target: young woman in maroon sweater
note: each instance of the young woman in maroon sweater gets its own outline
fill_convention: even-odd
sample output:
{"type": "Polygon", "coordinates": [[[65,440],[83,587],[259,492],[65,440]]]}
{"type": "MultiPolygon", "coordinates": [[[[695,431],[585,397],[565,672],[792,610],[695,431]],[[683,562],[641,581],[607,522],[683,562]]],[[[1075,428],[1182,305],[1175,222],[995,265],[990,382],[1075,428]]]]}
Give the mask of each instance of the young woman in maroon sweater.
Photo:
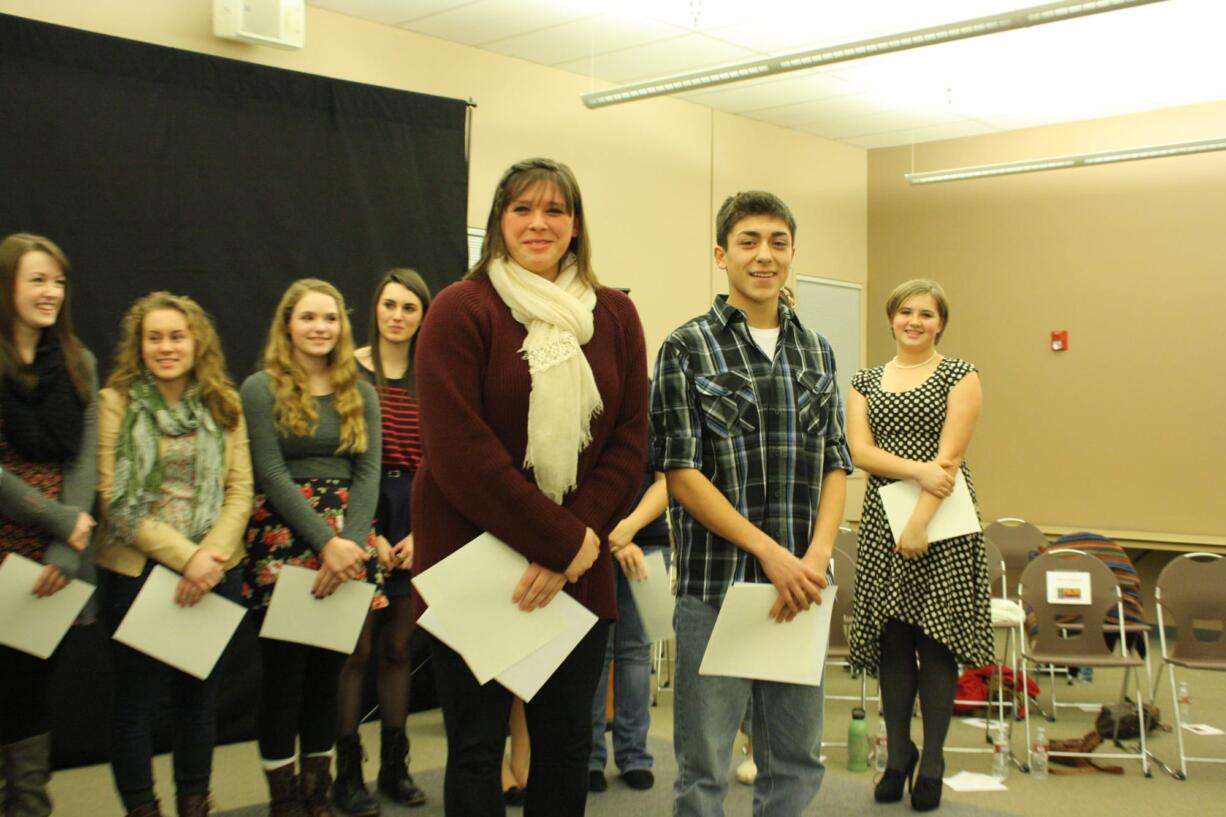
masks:
{"type": "MultiPolygon", "coordinates": [[[[503,176],[494,195],[481,257],[464,281],[442,290],[420,332],[416,364],[425,457],[413,483],[414,571],[424,571],[486,530],[523,554],[531,564],[508,596],[526,610],[546,606],[563,587],[601,619],[525,708],[533,747],[525,803],[530,814],[582,815],[586,796],[591,702],[601,668],[609,621],[617,617],[613,578],[605,537],[633,502],[645,461],[647,378],[642,326],[630,299],[618,290],[601,287],[590,267],[590,249],[579,189],[570,168],[549,159],[531,159],[513,165],[503,176]]],[[[449,746],[444,793],[446,813],[478,817],[505,813],[499,772],[512,694],[495,682],[480,686],[460,656],[435,639],[432,654],[449,746]]]]}

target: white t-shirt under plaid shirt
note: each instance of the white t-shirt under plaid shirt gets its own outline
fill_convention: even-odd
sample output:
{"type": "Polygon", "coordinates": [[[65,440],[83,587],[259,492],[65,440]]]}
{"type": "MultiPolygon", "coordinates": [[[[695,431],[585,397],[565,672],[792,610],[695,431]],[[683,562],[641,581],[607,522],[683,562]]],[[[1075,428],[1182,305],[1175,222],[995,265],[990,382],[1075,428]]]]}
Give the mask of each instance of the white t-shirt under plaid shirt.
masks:
{"type": "MultiPolygon", "coordinates": [[[[780,329],[773,360],[752,340],[744,312],[728,305],[723,295],[717,296],[710,311],[678,328],[665,340],[658,357],[651,391],[650,416],[654,438],[650,455],[657,471],[694,468],[708,478],[740,514],[799,557],[805,553],[813,535],[823,475],[832,469],[853,470],[844,430],[844,412],[836,385],[834,355],[827,341],[804,325],[786,304],[779,305],[780,329]]],[[[677,547],[678,591],[719,606],[732,581],[770,582],[758,561],[732,543],[713,535],[670,497],[669,515],[677,547]]]]}

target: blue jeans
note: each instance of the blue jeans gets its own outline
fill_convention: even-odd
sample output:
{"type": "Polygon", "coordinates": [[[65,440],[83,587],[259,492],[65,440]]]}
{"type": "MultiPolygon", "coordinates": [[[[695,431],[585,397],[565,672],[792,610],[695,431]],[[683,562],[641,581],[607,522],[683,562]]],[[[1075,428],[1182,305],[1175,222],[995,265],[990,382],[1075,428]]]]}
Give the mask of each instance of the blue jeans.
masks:
{"type": "MultiPolygon", "coordinates": [[[[614,565],[619,620],[610,629],[602,671],[592,706],[592,748],[589,770],[603,771],[608,758],[605,737],[606,707],[610,662],[614,662],[614,706],[613,739],[615,765],[622,773],[636,769],[652,769],[653,758],[646,746],[650,717],[651,665],[651,643],[648,639],[631,593],[629,581],[619,565],[614,565]]],[[[667,548],[643,547],[644,556],[662,549],[667,567],[670,555],[667,548]]]]}
{"type": "MultiPolygon", "coordinates": [[[[216,730],[217,671],[202,681],[112,639],[111,644],[115,684],[115,695],[111,724],[111,762],[115,783],[125,807],[132,810],[155,799],[152,766],[154,720],[163,696],[169,690],[173,728],[173,773],[177,794],[204,794],[208,792],[216,730]]],[[[150,560],[141,576],[130,577],[109,571],[101,571],[105,584],[104,619],[111,634],[117,629],[154,566],[150,560]]],[[[236,603],[241,600],[241,570],[231,570],[212,591],[236,603]]]]}
{"type": "Polygon", "coordinates": [[[748,703],[752,700],[754,759],[759,771],[754,786],[753,817],[798,817],[817,794],[825,771],[820,759],[823,707],[823,688],[718,676],[699,676],[698,671],[719,611],[716,607],[684,594],[677,599],[675,618],[677,656],[674,713],[674,744],[679,772],[674,787],[674,817],[713,817],[723,814],[723,802],[727,791],[733,742],[748,703]]]}

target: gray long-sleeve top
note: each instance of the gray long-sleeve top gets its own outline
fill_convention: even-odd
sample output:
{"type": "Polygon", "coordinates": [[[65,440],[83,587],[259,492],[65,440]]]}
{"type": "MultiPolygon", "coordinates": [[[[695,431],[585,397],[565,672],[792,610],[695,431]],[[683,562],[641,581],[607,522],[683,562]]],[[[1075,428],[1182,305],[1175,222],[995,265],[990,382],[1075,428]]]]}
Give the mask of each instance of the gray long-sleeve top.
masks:
{"type": "Polygon", "coordinates": [[[315,397],[319,422],[314,434],[306,436],[287,435],[276,427],[272,379],[262,371],[247,377],[240,390],[249,436],[256,490],[264,494],[297,535],[303,537],[317,552],[336,535],[310,506],[297,487],[295,480],[311,478],[337,478],[350,480],[349,499],[340,536],[364,547],[377,506],[381,469],[381,441],[380,412],[376,392],[367,382],[359,381],[358,388],[363,400],[368,442],[366,451],[359,454],[336,453],[340,442],[340,418],[331,395],[315,397]]]}
{"type": "Polygon", "coordinates": [[[65,542],[75,527],[78,513],[89,513],[93,505],[97,479],[96,466],[97,444],[96,405],[97,379],[95,357],[87,350],[83,350],[88,376],[89,403],[85,406],[80,447],[74,459],[64,463],[62,488],[59,502],[44,495],[11,473],[0,474],[0,513],[16,521],[44,529],[54,537],[44,553],[43,564],[56,566],[68,579],[76,577],[81,573],[82,555],[65,542]]]}

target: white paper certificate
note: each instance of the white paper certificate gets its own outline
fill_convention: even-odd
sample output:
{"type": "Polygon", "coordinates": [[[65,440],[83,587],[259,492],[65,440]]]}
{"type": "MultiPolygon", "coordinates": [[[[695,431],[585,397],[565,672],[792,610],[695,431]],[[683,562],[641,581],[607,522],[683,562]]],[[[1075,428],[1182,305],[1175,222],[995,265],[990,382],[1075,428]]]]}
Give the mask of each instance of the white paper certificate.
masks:
{"type": "MultiPolygon", "coordinates": [[[[550,603],[549,607],[561,604],[567,620],[567,629],[560,635],[497,675],[493,678],[525,702],[530,701],[598,620],[593,614],[565,593],[559,593],[550,603]]],[[[435,608],[431,607],[417,620],[420,626],[458,652],[458,648],[438,618],[435,608]]]]}
{"type": "MultiPolygon", "coordinates": [[[[929,543],[980,532],[982,528],[963,474],[960,469],[955,478],[955,483],[952,493],[942,501],[927,528],[929,543]]],[[[919,483],[911,480],[901,480],[879,488],[879,494],[896,543],[899,539],[919,500],[921,491],[919,483]]]]}
{"type": "Polygon", "coordinates": [[[434,613],[452,648],[464,658],[479,683],[484,684],[568,630],[569,624],[557,597],[546,608],[524,612],[511,600],[514,590],[529,564],[526,558],[491,534],[484,533],[414,578],[412,582],[434,613]]]}
{"type": "Polygon", "coordinates": [[[94,586],[75,579],[55,594],[41,598],[33,594],[32,590],[44,566],[11,551],[0,567],[0,644],[46,659],[52,654],[95,590],[94,586]]]}
{"type": "Polygon", "coordinates": [[[285,564],[278,577],[259,637],[305,644],[348,654],[353,652],[369,609],[375,586],[367,581],[347,580],[329,598],[316,599],[311,592],[317,571],[285,564]]]}
{"type": "Polygon", "coordinates": [[[159,564],[152,570],[114,635],[115,640],[202,680],[208,678],[245,614],[245,608],[214,593],[206,593],[198,603],[190,607],[181,607],[175,603],[174,596],[181,577],[159,564]]]}
{"type": "MultiPolygon", "coordinates": [[[[673,638],[674,634],[673,623],[674,599],[670,591],[670,581],[668,569],[665,564],[663,550],[654,550],[645,557],[647,578],[643,580],[627,579],[633,600],[647,636],[652,643],[673,638]]],[[[613,569],[620,570],[620,564],[613,569]]]]}
{"type": "Polygon", "coordinates": [[[1047,601],[1051,604],[1074,605],[1090,605],[1092,601],[1091,596],[1091,576],[1088,572],[1072,571],[1047,571],[1046,576],[1047,601]]]}
{"type": "Polygon", "coordinates": [[[779,593],[772,584],[739,583],[732,586],[725,597],[699,670],[700,675],[718,675],[815,686],[821,685],[837,586],[832,585],[821,591],[822,603],[800,613],[790,622],[780,623],[768,617],[779,593]]]}

